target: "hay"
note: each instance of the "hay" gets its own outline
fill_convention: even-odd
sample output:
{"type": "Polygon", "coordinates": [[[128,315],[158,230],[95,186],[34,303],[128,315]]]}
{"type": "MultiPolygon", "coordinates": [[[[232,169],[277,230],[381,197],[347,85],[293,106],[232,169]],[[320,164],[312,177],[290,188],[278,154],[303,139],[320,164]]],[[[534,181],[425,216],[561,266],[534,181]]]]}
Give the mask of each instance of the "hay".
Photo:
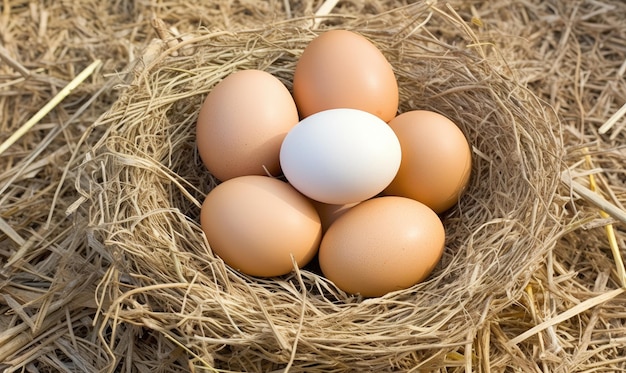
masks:
{"type": "MultiPolygon", "coordinates": [[[[623,21],[626,16],[626,5],[622,2],[581,2],[533,1],[529,3],[516,2],[495,7],[477,4],[474,11],[487,19],[503,21],[485,24],[485,31],[506,55],[507,62],[516,70],[521,81],[557,110],[563,126],[562,136],[565,147],[564,162],[568,165],[566,174],[586,189],[593,190],[590,177],[597,180],[597,194],[624,213],[626,197],[624,118],[619,119],[602,135],[600,129],[626,103],[626,26],[623,21]]],[[[573,372],[594,371],[623,371],[626,367],[624,341],[626,334],[623,310],[626,297],[623,292],[624,280],[618,255],[624,256],[625,238],[624,223],[614,217],[606,217],[590,200],[570,189],[560,191],[559,204],[565,211],[563,236],[535,273],[524,295],[518,303],[489,323],[482,335],[490,343],[483,346],[484,355],[491,358],[483,364],[498,372],[509,366],[525,367],[526,371],[573,372]],[[523,340],[518,336],[531,331],[523,340]]]]}
{"type": "MultiPolygon", "coordinates": [[[[183,8],[125,2],[82,1],[77,3],[57,2],[32,2],[17,0],[0,3],[0,104],[0,144],[6,141],[95,59],[103,60],[102,68],[77,87],[45,117],[0,155],[0,371],[95,372],[114,365],[104,346],[107,338],[98,336],[96,288],[109,264],[94,240],[85,233],[88,221],[77,209],[81,201],[74,184],[77,180],[76,169],[90,145],[85,142],[91,125],[117,98],[119,90],[115,89],[137,62],[136,57],[155,35],[149,21],[154,12],[170,20],[178,19],[185,26],[184,18],[196,26],[189,14],[221,27],[227,22],[260,23],[264,21],[251,5],[198,11],[204,2],[186,2],[187,17],[177,13],[183,8]]],[[[97,128],[91,135],[96,137],[102,134],[97,128]]]]}
{"type": "Polygon", "coordinates": [[[289,87],[295,63],[304,46],[320,31],[306,29],[306,18],[235,32],[202,30],[172,47],[140,71],[114,106],[95,126],[107,129],[85,160],[79,191],[92,203],[89,208],[90,232],[102,245],[112,263],[97,291],[112,355],[141,329],[148,329],[162,349],[182,352],[165,365],[235,371],[332,371],[350,369],[430,369],[443,365],[449,353],[473,341],[484,322],[519,297],[539,262],[554,245],[561,229],[552,200],[559,182],[562,147],[557,136],[558,120],[533,94],[507,76],[506,66],[491,49],[485,48],[451,9],[437,9],[423,3],[397,9],[374,18],[332,20],[336,27],[356,30],[375,42],[394,66],[401,91],[401,110],[428,109],[447,114],[463,129],[474,149],[473,176],[464,199],[443,218],[448,232],[445,256],[431,279],[410,289],[374,299],[361,299],[341,292],[314,271],[306,268],[280,279],[251,279],[230,269],[212,254],[197,224],[201,199],[216,183],[202,167],[195,150],[195,121],[201,102],[213,85],[235,70],[254,68],[271,72],[289,87]],[[461,36],[454,45],[445,43],[437,35],[456,29],[461,36]]]}
{"type": "MultiPolygon", "coordinates": [[[[83,149],[77,144],[84,131],[115,99],[115,94],[109,91],[106,80],[99,70],[76,88],[48,114],[0,155],[0,370],[95,371],[94,366],[103,366],[108,357],[100,352],[97,341],[90,332],[97,307],[93,295],[101,274],[102,263],[84,245],[84,224],[68,219],[64,210],[77,198],[73,182],[75,174],[69,165],[83,149]]],[[[94,3],[93,7],[73,8],[66,4],[47,5],[17,1],[4,1],[0,7],[0,39],[3,46],[2,59],[13,63],[0,63],[0,143],[4,143],[42,109],[94,60],[93,55],[103,56],[105,70],[124,68],[128,62],[125,50],[117,48],[120,42],[114,31],[99,22],[83,23],[95,14],[111,12],[110,22],[128,22],[123,12],[105,8],[94,3]],[[116,42],[103,43],[106,38],[116,42]]]]}
{"type": "MultiPolygon", "coordinates": [[[[334,370],[349,370],[352,360],[367,356],[383,370],[420,360],[424,371],[543,371],[550,372],[599,371],[613,372],[626,369],[624,295],[614,252],[623,253],[625,235],[623,223],[602,214],[588,198],[566,187],[557,188],[544,229],[555,240],[536,248],[528,271],[512,266],[511,275],[519,276],[508,293],[503,284],[491,296],[492,304],[474,305],[466,297],[471,289],[457,291],[458,304],[443,303],[443,311],[467,307],[465,320],[455,313],[441,322],[405,325],[425,308],[408,294],[409,303],[385,299],[387,306],[350,298],[347,303],[331,303],[332,296],[344,297],[307,270],[285,279],[280,290],[256,279],[241,278],[206,256],[206,242],[197,242],[196,205],[212,184],[180,184],[207,179],[190,174],[198,164],[187,164],[176,169],[186,155],[172,153],[172,161],[137,157],[135,144],[128,148],[127,165],[113,167],[117,155],[104,147],[105,140],[130,136],[121,123],[111,122],[90,126],[117,98],[116,86],[124,90],[142,68],[141,54],[147,63],[162,55],[158,47],[152,55],[141,52],[157,34],[149,23],[156,13],[175,34],[195,33],[200,25],[209,27],[202,34],[225,30],[262,28],[264,24],[314,13],[321,1],[243,1],[166,3],[100,2],[85,0],[76,4],[15,1],[0,4],[0,56],[0,143],[27,121],[94,59],[103,59],[103,67],[0,157],[0,368],[9,371],[187,371],[207,365],[224,366],[224,355],[251,371],[265,370],[273,359],[276,366],[300,370],[307,360],[336,366],[334,370]],[[98,176],[118,176],[111,168],[135,176],[143,166],[148,180],[159,180],[152,200],[129,199],[143,194],[98,176]],[[158,230],[148,232],[142,218],[154,206],[158,230]],[[198,288],[220,294],[219,304],[194,296],[198,288]],[[93,221],[87,217],[114,211],[99,208],[108,203],[127,208],[93,221]],[[465,338],[459,342],[460,333],[442,334],[459,328],[458,320],[467,321],[465,338]],[[289,323],[269,324],[280,312],[293,318],[289,323]],[[151,245],[139,245],[147,237],[158,246],[152,259],[151,245]],[[124,226],[119,235],[102,242],[117,226],[124,226]],[[134,238],[130,229],[138,227],[145,235],[134,238]],[[388,322],[390,329],[364,328],[388,322]],[[153,268],[135,268],[145,262],[156,263],[153,268]],[[290,307],[273,299],[295,300],[290,307]],[[173,254],[164,251],[165,246],[181,249],[173,254]],[[614,232],[617,251],[611,243],[609,230],[614,232]],[[132,221],[120,221],[129,210],[132,221]],[[337,315],[363,318],[338,320],[337,315]],[[225,323],[223,309],[232,311],[225,323]],[[398,341],[401,332],[412,338],[398,341]],[[253,303],[239,303],[241,295],[253,303]],[[218,333],[200,336],[196,331],[218,333]],[[100,195],[103,202],[88,199],[100,195]],[[432,331],[433,340],[423,340],[432,331]]],[[[553,107],[563,125],[553,130],[564,146],[561,167],[578,184],[591,191],[590,174],[596,179],[598,194],[623,213],[626,200],[624,169],[624,119],[617,120],[603,136],[597,131],[626,101],[626,24],[626,7],[622,1],[513,0],[496,2],[451,1],[466,26],[445,21],[453,12],[440,3],[440,9],[416,35],[423,41],[436,41],[423,54],[429,57],[416,71],[437,61],[431,53],[448,50],[476,62],[467,72],[479,77],[505,75],[493,91],[510,90],[518,82],[553,107]],[[482,48],[490,61],[477,58],[482,48]],[[481,47],[464,47],[480,40],[481,47]]],[[[325,25],[357,27],[382,41],[407,18],[392,18],[384,32],[358,23],[365,17],[403,6],[402,1],[339,1],[325,25]]],[[[449,273],[449,277],[422,285],[431,288],[441,284],[453,287],[453,275],[463,279],[465,268],[440,266],[438,274],[449,273]]],[[[177,133],[165,143],[188,154],[194,150],[190,135],[177,133]]],[[[179,58],[166,57],[147,70],[144,79],[188,56],[178,46],[179,58]]],[[[470,196],[448,219],[462,220],[476,208],[470,196]]],[[[157,83],[144,80],[127,89],[147,99],[145,88],[157,83]]],[[[522,108],[558,123],[528,100],[522,108]]],[[[173,133],[192,118],[171,125],[153,124],[173,133]]],[[[180,94],[189,102],[211,89],[203,85],[201,92],[180,94]]],[[[534,96],[517,87],[511,97],[534,96]]],[[[193,116],[193,106],[171,104],[193,116]]],[[[464,259],[447,255],[445,265],[464,259]]],[[[507,257],[494,270],[511,265],[507,257]]],[[[242,42],[236,35],[226,36],[226,40],[242,42]]],[[[437,88],[423,83],[424,93],[437,88]]],[[[462,249],[468,259],[477,253],[462,249]]],[[[289,71],[279,72],[288,81],[289,71]]],[[[424,295],[424,287],[412,293],[424,295]]]]}

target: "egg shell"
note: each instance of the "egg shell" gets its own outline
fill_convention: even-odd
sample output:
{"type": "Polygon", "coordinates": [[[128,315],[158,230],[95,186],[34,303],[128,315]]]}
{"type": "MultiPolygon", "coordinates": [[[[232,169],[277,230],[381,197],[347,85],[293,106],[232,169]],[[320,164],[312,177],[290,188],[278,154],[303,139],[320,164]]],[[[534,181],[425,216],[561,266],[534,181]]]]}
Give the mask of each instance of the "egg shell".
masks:
{"type": "Polygon", "coordinates": [[[280,173],[279,152],[281,144],[288,131],[298,123],[299,118],[295,103],[289,91],[280,80],[269,73],[258,70],[242,70],[229,75],[212,89],[203,103],[197,120],[196,133],[198,151],[202,161],[210,173],[220,180],[224,181],[234,177],[248,175],[272,175],[277,177],[280,173]]]}
{"type": "Polygon", "coordinates": [[[393,180],[401,162],[401,153],[400,144],[394,133],[386,123],[373,114],[355,109],[332,109],[316,113],[300,121],[286,136],[280,150],[280,162],[285,177],[295,188],[308,197],[320,202],[339,205],[359,202],[377,195],[393,180]]]}
{"type": "Polygon", "coordinates": [[[319,264],[324,275],[343,291],[368,297],[378,297],[390,292],[408,288],[426,279],[431,273],[441,258],[445,243],[445,233],[443,225],[437,214],[423,204],[408,198],[392,196],[384,196],[367,200],[353,207],[334,222],[323,237],[319,251],[319,264]]]}
{"type": "Polygon", "coordinates": [[[394,179],[385,190],[383,194],[402,196],[417,200],[427,205],[437,213],[442,213],[456,204],[469,182],[472,164],[470,147],[462,131],[450,119],[436,112],[421,110],[416,110],[400,114],[389,123],[400,142],[402,150],[402,161],[399,169],[394,179]]]}
{"type": "Polygon", "coordinates": [[[322,229],[325,233],[330,226],[330,225],[346,212],[353,207],[358,204],[358,202],[354,203],[340,205],[332,204],[328,204],[320,202],[313,200],[311,200],[319,215],[322,225],[322,229]]]}
{"type": "Polygon", "coordinates": [[[352,108],[367,111],[379,117],[386,122],[392,119],[397,113],[399,100],[398,85],[391,64],[376,46],[362,35],[346,30],[330,30],[319,35],[308,44],[299,58],[294,72],[293,85],[294,97],[301,116],[305,117],[320,111],[337,108],[352,108]]]}
{"type": "Polygon", "coordinates": [[[306,265],[317,253],[322,234],[320,218],[311,202],[288,184],[280,180],[264,176],[250,175],[230,179],[220,184],[208,193],[201,207],[201,225],[211,249],[231,267],[249,275],[263,277],[280,276],[288,273],[293,269],[292,254],[299,267],[306,265]]]}

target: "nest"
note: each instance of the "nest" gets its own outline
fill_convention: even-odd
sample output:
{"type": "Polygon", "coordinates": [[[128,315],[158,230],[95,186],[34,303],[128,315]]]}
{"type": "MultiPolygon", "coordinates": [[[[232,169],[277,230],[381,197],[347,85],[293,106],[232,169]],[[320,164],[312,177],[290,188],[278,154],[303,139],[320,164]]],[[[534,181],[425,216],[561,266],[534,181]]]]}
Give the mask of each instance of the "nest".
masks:
{"type": "Polygon", "coordinates": [[[165,44],[165,49],[148,55],[113,107],[93,125],[105,129],[82,163],[77,188],[89,204],[89,245],[112,263],[98,287],[97,296],[103,335],[111,357],[130,349],[144,349],[143,356],[164,355],[159,364],[167,370],[258,371],[289,370],[293,372],[431,370],[454,358],[453,353],[470,347],[483,323],[519,298],[534,271],[563,231],[552,204],[560,179],[562,149],[557,118],[535,95],[517,82],[495,49],[477,38],[468,25],[450,8],[443,10],[422,2],[373,17],[331,17],[319,28],[308,19],[294,19],[236,32],[205,29],[165,44]],[[400,112],[416,109],[432,110],[448,116],[463,130],[474,152],[471,182],[459,204],[442,216],[447,235],[445,252],[439,265],[426,282],[378,298],[364,299],[341,291],[308,266],[280,278],[262,279],[249,277],[233,270],[212,253],[199,226],[200,204],[217,181],[203,168],[196,151],[195,122],[202,101],[217,82],[238,69],[260,69],[272,73],[290,88],[295,64],[304,47],[317,35],[328,28],[342,28],[360,33],[377,45],[393,66],[400,89],[400,112]],[[455,43],[443,43],[441,35],[455,43]]]}

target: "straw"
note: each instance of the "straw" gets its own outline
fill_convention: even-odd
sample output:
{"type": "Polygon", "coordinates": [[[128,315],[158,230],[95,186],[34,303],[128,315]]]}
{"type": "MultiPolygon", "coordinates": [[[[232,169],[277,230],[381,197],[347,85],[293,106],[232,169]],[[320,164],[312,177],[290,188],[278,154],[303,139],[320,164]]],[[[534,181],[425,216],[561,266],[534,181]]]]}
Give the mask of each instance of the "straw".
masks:
{"type": "MultiPolygon", "coordinates": [[[[607,224],[605,227],[607,237],[616,266],[616,271],[621,282],[622,287],[626,289],[626,272],[616,237],[614,228],[612,224],[607,224]]],[[[597,193],[598,191],[596,180],[593,174],[589,174],[590,190],[597,193]]],[[[585,154],[585,161],[589,168],[594,168],[590,154],[585,154]]],[[[607,219],[609,216],[604,210],[600,210],[601,217],[607,219]]],[[[587,149],[584,149],[585,153],[587,153],[587,149]]]]}
{"type": "Polygon", "coordinates": [[[626,59],[626,10],[620,0],[578,2],[529,0],[487,1],[412,2],[388,0],[338,1],[327,15],[315,14],[323,1],[207,2],[196,0],[180,3],[82,1],[77,3],[8,1],[1,7],[2,41],[0,72],[0,143],[20,129],[93,60],[103,61],[94,73],[0,156],[0,371],[285,371],[411,371],[468,372],[540,371],[545,372],[614,371],[626,368],[623,281],[616,253],[625,239],[620,211],[626,211],[625,138],[623,118],[626,59]],[[194,221],[202,197],[214,184],[193,165],[193,137],[188,131],[202,96],[229,70],[251,66],[248,58],[265,60],[256,67],[268,68],[288,84],[292,65],[279,63],[295,58],[315,32],[342,26],[357,28],[390,55],[410,60],[399,69],[403,96],[434,97],[435,101],[414,99],[401,109],[420,106],[453,113],[481,131],[491,121],[517,122],[516,128],[486,130],[471,147],[480,171],[475,182],[500,186],[490,195],[467,193],[459,209],[445,216],[453,235],[436,280],[401,300],[394,294],[381,302],[346,296],[308,267],[277,282],[242,277],[214,259],[194,221]],[[518,147],[507,140],[510,132],[522,137],[524,173],[509,165],[518,147]],[[528,205],[521,190],[544,192],[556,180],[554,193],[528,205]],[[441,286],[450,294],[432,300],[441,310],[433,313],[428,302],[441,286]],[[542,124],[528,125],[538,105],[545,108],[542,124]],[[213,79],[194,80],[209,73],[195,68],[205,62],[207,69],[217,69],[213,79]],[[154,16],[164,22],[162,38],[150,24],[154,16]],[[524,188],[511,187],[510,178],[528,178],[524,188]],[[139,147],[147,137],[162,153],[139,147]],[[476,228],[470,218],[493,220],[476,228]],[[613,216],[602,213],[606,202],[615,209],[613,216]],[[545,156],[554,165],[534,167],[545,156]],[[556,176],[543,182],[545,166],[556,176]],[[484,52],[485,60],[468,58],[463,50],[474,56],[484,52]],[[529,219],[506,226],[520,214],[529,219]],[[278,41],[272,36],[277,24],[282,33],[278,41]],[[486,279],[498,285],[495,289],[483,286],[486,279]],[[518,85],[499,84],[502,76],[518,85]],[[460,288],[453,284],[458,278],[467,279],[460,288]],[[507,194],[512,198],[505,207],[501,202],[507,194]],[[266,328],[268,314],[275,329],[266,328]],[[504,256],[505,247],[519,248],[504,256]],[[547,133],[532,135],[537,126],[547,133]],[[527,268],[508,267],[513,261],[527,268]],[[462,236],[472,238],[458,246],[462,236]]]}
{"type": "Polygon", "coordinates": [[[617,111],[598,129],[598,133],[603,134],[607,133],[626,113],[626,103],[617,111]]]}
{"type": "Polygon", "coordinates": [[[95,71],[103,62],[99,60],[95,60],[71,81],[56,95],[31,118],[0,145],[0,155],[18,140],[52,110],[72,92],[77,87],[95,71]]]}

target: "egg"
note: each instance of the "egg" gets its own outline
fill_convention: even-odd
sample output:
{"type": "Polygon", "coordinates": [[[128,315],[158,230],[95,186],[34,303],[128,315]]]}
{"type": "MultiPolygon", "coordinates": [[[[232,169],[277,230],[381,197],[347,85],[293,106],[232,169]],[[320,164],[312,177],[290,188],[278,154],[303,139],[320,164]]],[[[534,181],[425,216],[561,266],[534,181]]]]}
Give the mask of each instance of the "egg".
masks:
{"type": "Polygon", "coordinates": [[[359,202],[377,195],[392,181],[400,165],[401,157],[400,144],[392,129],[383,120],[372,114],[361,110],[344,108],[321,111],[303,119],[286,135],[280,150],[280,163],[285,177],[298,191],[310,198],[323,203],[341,205],[359,202]]]}
{"type": "Polygon", "coordinates": [[[296,106],[290,92],[280,80],[269,73],[258,70],[242,70],[229,75],[212,89],[202,104],[197,121],[196,130],[196,138],[199,155],[209,172],[222,181],[245,175],[280,175],[279,150],[283,140],[289,130],[298,123],[299,119],[296,106]]]}
{"type": "Polygon", "coordinates": [[[445,233],[443,225],[437,214],[425,205],[409,198],[393,196],[382,196],[365,201],[353,207],[334,222],[329,228],[322,239],[318,255],[320,268],[324,276],[345,292],[361,295],[365,297],[377,297],[393,291],[406,289],[426,279],[434,269],[442,256],[445,243],[445,233]]]}
{"type": "Polygon", "coordinates": [[[311,201],[319,214],[322,226],[322,231],[326,232],[330,225],[341,216],[350,209],[360,202],[340,205],[332,204],[328,204],[312,200],[311,201]]]}
{"type": "Polygon", "coordinates": [[[232,268],[252,276],[267,277],[283,275],[289,273],[293,268],[292,256],[299,267],[306,265],[317,253],[322,233],[320,218],[315,208],[309,200],[288,184],[278,179],[265,176],[250,175],[230,179],[218,185],[207,194],[201,208],[200,224],[212,251],[232,268]]]}
{"type": "Polygon", "coordinates": [[[394,179],[385,190],[384,194],[412,198],[425,204],[438,213],[446,211],[458,202],[470,179],[472,161],[470,146],[463,133],[451,120],[444,116],[435,112],[422,110],[417,110],[402,113],[388,123],[399,140],[402,148],[402,161],[399,169],[394,179]]]}
{"type": "Polygon", "coordinates": [[[306,46],[296,65],[293,80],[293,94],[302,118],[320,111],[337,108],[351,108],[367,111],[387,122],[396,115],[399,101],[398,85],[391,65],[379,49],[367,39],[359,34],[346,30],[330,30],[319,35],[306,46]]]}

